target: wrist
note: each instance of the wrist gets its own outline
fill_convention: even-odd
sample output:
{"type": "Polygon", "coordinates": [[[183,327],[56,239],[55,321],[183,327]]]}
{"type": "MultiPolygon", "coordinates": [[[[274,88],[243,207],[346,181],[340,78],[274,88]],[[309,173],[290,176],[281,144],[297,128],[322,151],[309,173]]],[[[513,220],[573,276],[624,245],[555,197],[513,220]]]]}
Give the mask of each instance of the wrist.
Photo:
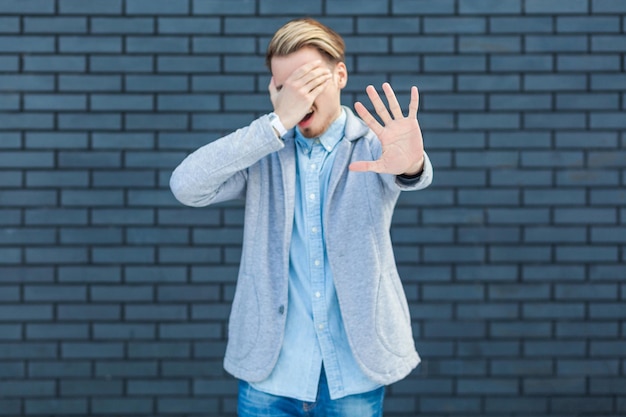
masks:
{"type": "Polygon", "coordinates": [[[402,174],[403,176],[410,177],[416,177],[420,175],[423,171],[425,162],[424,157],[422,157],[419,162],[414,165],[413,165],[406,171],[402,174]]]}
{"type": "Polygon", "coordinates": [[[272,126],[280,138],[282,138],[287,132],[287,130],[281,121],[279,117],[275,112],[271,112],[268,116],[270,121],[271,126],[272,126]]]}

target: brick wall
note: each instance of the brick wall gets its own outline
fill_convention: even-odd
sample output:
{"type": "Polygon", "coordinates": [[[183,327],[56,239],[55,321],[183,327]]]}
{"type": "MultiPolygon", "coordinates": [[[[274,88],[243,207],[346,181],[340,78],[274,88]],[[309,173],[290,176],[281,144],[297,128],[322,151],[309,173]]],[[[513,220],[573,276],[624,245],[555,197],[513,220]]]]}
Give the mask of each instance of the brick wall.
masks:
{"type": "Polygon", "coordinates": [[[292,16],[313,15],[338,30],[347,39],[350,79],[344,95],[345,105],[364,98],[364,86],[390,81],[406,104],[411,83],[422,90],[420,120],[436,173],[431,189],[401,196],[392,232],[411,308],[417,345],[424,363],[405,380],[390,387],[386,404],[387,416],[611,416],[626,415],[626,261],[626,1],[620,0],[257,0],[0,0],[0,416],[234,416],[236,382],[222,371],[226,326],[240,254],[243,214],[240,202],[202,209],[181,208],[167,188],[170,172],[188,152],[270,110],[263,54],[270,35],[292,16]]]}

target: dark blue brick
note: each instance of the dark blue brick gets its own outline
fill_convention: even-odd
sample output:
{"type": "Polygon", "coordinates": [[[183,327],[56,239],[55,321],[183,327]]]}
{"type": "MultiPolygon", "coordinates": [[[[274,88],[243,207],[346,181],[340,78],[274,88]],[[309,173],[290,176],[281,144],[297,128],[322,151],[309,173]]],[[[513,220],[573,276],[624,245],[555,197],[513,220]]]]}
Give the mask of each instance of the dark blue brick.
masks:
{"type": "Polygon", "coordinates": [[[55,51],[55,39],[51,36],[0,36],[0,53],[9,53],[13,52],[18,53],[50,53],[55,51]]]}
{"type": "Polygon", "coordinates": [[[619,259],[619,252],[617,246],[602,246],[598,245],[594,246],[588,245],[579,245],[581,246],[569,247],[562,246],[556,248],[556,260],[560,262],[617,262],[619,259]]]}
{"type": "Polygon", "coordinates": [[[155,260],[155,256],[154,249],[147,247],[140,247],[117,246],[113,247],[100,247],[92,249],[92,257],[94,262],[99,263],[107,264],[126,263],[130,264],[145,263],[153,263],[155,260]]]}
{"type": "Polygon", "coordinates": [[[554,27],[552,18],[548,17],[524,16],[516,16],[514,17],[490,17],[489,21],[490,25],[490,31],[494,33],[552,33],[554,27]]]}
{"type": "Polygon", "coordinates": [[[119,305],[101,304],[61,304],[57,306],[57,318],[66,321],[103,321],[118,320],[122,317],[119,305]]]}
{"type": "Polygon", "coordinates": [[[118,187],[122,184],[124,188],[130,188],[134,187],[138,188],[145,187],[155,187],[155,181],[153,171],[137,171],[136,170],[119,172],[113,171],[99,171],[93,173],[93,186],[102,188],[113,187],[118,187]]]}
{"type": "Polygon", "coordinates": [[[189,343],[179,342],[164,342],[160,341],[156,342],[153,341],[149,342],[133,342],[128,344],[128,358],[139,358],[146,359],[161,358],[170,360],[174,358],[189,358],[191,355],[191,347],[189,343]]]}
{"type": "Polygon", "coordinates": [[[488,15],[493,14],[518,14],[521,10],[521,4],[520,0],[459,0],[459,12],[462,14],[484,14],[488,15]]]}
{"type": "Polygon", "coordinates": [[[424,17],[424,33],[430,34],[435,33],[447,34],[454,33],[484,33],[486,30],[486,19],[477,17],[424,17]]]}
{"type": "Polygon", "coordinates": [[[98,111],[142,111],[140,110],[147,111],[153,110],[154,106],[152,96],[147,94],[91,94],[90,101],[91,109],[98,111]]]}
{"type": "Polygon", "coordinates": [[[59,51],[65,53],[79,52],[80,53],[118,53],[122,52],[122,39],[118,36],[92,36],[88,37],[68,36],[59,36],[59,51]]]}
{"type": "MultiPolygon", "coordinates": [[[[9,342],[7,343],[0,343],[0,358],[4,360],[37,359],[37,360],[48,359],[57,357],[57,348],[56,343],[51,343],[37,342],[38,343],[23,342],[19,343],[9,342]]],[[[34,316],[30,316],[23,315],[23,318],[16,317],[17,320],[42,320],[34,316]]],[[[35,305],[29,308],[37,307],[35,305]]],[[[5,391],[1,391],[4,395],[5,391]]],[[[34,361],[30,363],[36,363],[34,361]]]]}
{"type": "Polygon", "coordinates": [[[126,129],[131,130],[183,130],[187,128],[188,122],[188,116],[184,114],[166,114],[162,113],[158,114],[150,113],[135,113],[131,114],[127,114],[124,119],[126,129]]]}
{"type": "Polygon", "coordinates": [[[525,40],[525,50],[528,52],[556,52],[560,53],[573,52],[587,52],[587,37],[579,35],[544,35],[546,36],[528,35],[525,40]]]}
{"type": "MultiPolygon", "coordinates": [[[[89,338],[89,328],[87,324],[61,324],[57,323],[45,324],[37,324],[33,323],[26,326],[26,338],[32,340],[56,340],[87,339],[89,338]]],[[[59,301],[70,301],[73,299],[63,298],[59,298],[59,301]]]]}
{"type": "Polygon", "coordinates": [[[207,54],[205,53],[244,54],[250,54],[255,53],[256,49],[255,37],[246,37],[226,38],[215,36],[204,36],[202,37],[193,37],[192,42],[192,49],[194,53],[207,54]]]}
{"type": "Polygon", "coordinates": [[[588,0],[570,0],[566,2],[558,0],[526,0],[525,5],[525,11],[529,14],[575,14],[586,13],[588,8],[588,0]]]}
{"type": "MultiPolygon", "coordinates": [[[[619,98],[617,95],[606,93],[583,93],[579,94],[573,93],[561,93],[556,95],[556,107],[560,110],[569,110],[573,109],[580,110],[618,110],[619,106],[619,98]]],[[[603,132],[589,133],[600,138],[603,136],[603,132]]],[[[601,146],[595,139],[593,142],[594,147],[601,146]]],[[[576,133],[572,133],[573,136],[578,137],[580,136],[576,133]]],[[[586,142],[589,142],[589,134],[587,138],[586,142]]],[[[562,135],[559,135],[558,141],[562,135]]]]}
{"type": "Polygon", "coordinates": [[[173,2],[166,0],[126,0],[126,13],[132,15],[136,14],[139,15],[156,15],[165,14],[169,15],[174,14],[188,14],[189,10],[188,6],[189,2],[173,2]]]}
{"type": "Polygon", "coordinates": [[[96,17],[91,19],[91,28],[90,32],[96,34],[150,34],[155,32],[155,26],[154,19],[150,18],[134,17],[96,17]]]}
{"type": "Polygon", "coordinates": [[[35,94],[24,95],[24,110],[54,110],[58,111],[69,110],[87,110],[87,99],[85,95],[71,94],[57,94],[53,95],[35,94]]]}
{"type": "Polygon", "coordinates": [[[85,379],[68,380],[70,379],[60,381],[60,392],[61,396],[92,396],[96,397],[121,395],[123,388],[123,380],[107,380],[85,379]]]}
{"type": "Polygon", "coordinates": [[[177,17],[159,17],[157,21],[159,33],[168,34],[190,34],[194,35],[213,34],[219,34],[220,30],[220,19],[218,18],[177,17]]]}
{"type": "Polygon", "coordinates": [[[5,91],[52,91],[54,88],[54,77],[49,75],[39,75],[17,74],[15,75],[0,75],[0,87],[5,91]]]}
{"type": "MultiPolygon", "coordinates": [[[[581,227],[562,227],[564,226],[554,227],[547,226],[543,227],[525,227],[524,242],[543,243],[562,242],[581,243],[586,241],[587,237],[586,231],[581,227]]],[[[563,204],[561,201],[557,204],[563,204]]]]}
{"type": "Polygon", "coordinates": [[[616,223],[617,219],[615,211],[613,209],[593,208],[557,208],[554,210],[555,222],[557,224],[612,224],[616,223]]]}
{"type": "Polygon", "coordinates": [[[626,4],[625,4],[619,0],[591,0],[592,12],[595,13],[626,13],[626,4]]]}
{"type": "MultiPolygon", "coordinates": [[[[19,287],[15,286],[2,286],[2,293],[0,296],[0,301],[3,302],[16,302],[20,301],[20,298],[19,287]]],[[[11,331],[11,329],[8,330],[11,331]]]]}
{"type": "Polygon", "coordinates": [[[525,355],[531,357],[556,357],[560,358],[569,357],[580,357],[584,356],[586,349],[584,341],[571,341],[548,340],[544,341],[525,341],[523,345],[524,349],[525,355]]]}
{"type": "Polygon", "coordinates": [[[295,14],[300,15],[317,15],[321,13],[322,9],[322,0],[316,0],[308,1],[305,3],[300,4],[294,3],[288,3],[278,0],[268,0],[259,3],[259,11],[261,15],[269,14],[270,15],[277,15],[284,14],[291,15],[295,14]]]}
{"type": "MultiPolygon", "coordinates": [[[[87,210],[77,209],[60,208],[56,209],[36,208],[25,210],[25,223],[29,225],[82,225],[87,224],[87,210]]],[[[55,205],[53,203],[49,205],[55,205]]]]}
{"type": "Polygon", "coordinates": [[[255,3],[245,0],[233,0],[228,2],[224,2],[220,0],[191,0],[193,1],[192,5],[193,13],[199,15],[217,15],[224,14],[228,15],[233,14],[253,14],[255,10],[255,3]]]}
{"type": "Polygon", "coordinates": [[[65,286],[61,285],[47,286],[38,285],[36,286],[25,286],[23,289],[23,293],[24,301],[30,302],[53,301],[86,301],[87,295],[86,288],[83,286],[65,286]]]}
{"type": "Polygon", "coordinates": [[[116,323],[112,324],[104,323],[97,323],[93,325],[93,338],[103,340],[115,340],[120,339],[124,340],[143,339],[154,339],[156,336],[156,325],[144,323],[139,324],[129,323],[116,323]]]}
{"type": "Polygon", "coordinates": [[[392,47],[391,52],[396,53],[453,53],[455,49],[454,44],[454,38],[451,36],[415,36],[407,37],[404,36],[400,37],[392,37],[392,47]]]}
{"type": "Polygon", "coordinates": [[[88,138],[86,133],[53,132],[30,132],[26,134],[25,144],[27,148],[32,149],[88,149],[88,138]]]}
{"type": "Polygon", "coordinates": [[[441,14],[454,14],[455,8],[455,4],[454,0],[440,0],[434,3],[427,0],[392,0],[391,4],[393,14],[427,15],[434,14],[438,15],[441,14]]]}
{"type": "Polygon", "coordinates": [[[605,338],[617,338],[619,333],[619,325],[615,322],[600,322],[596,321],[592,322],[586,321],[571,321],[566,322],[560,322],[556,324],[556,336],[563,338],[588,338],[592,339],[605,338]]]}
{"type": "Polygon", "coordinates": [[[20,109],[20,98],[19,94],[3,94],[0,98],[0,111],[16,111],[20,109]]]}
{"type": "Polygon", "coordinates": [[[85,14],[89,15],[108,14],[120,14],[122,11],[122,0],[112,0],[104,2],[85,2],[81,0],[59,0],[58,3],[59,10],[61,14],[77,14],[81,15],[85,14]]]}
{"type": "Polygon", "coordinates": [[[0,58],[0,71],[6,71],[17,72],[20,64],[19,65],[19,60],[17,56],[13,56],[5,55],[1,57],[0,58]]]}
{"type": "Polygon", "coordinates": [[[587,76],[576,74],[557,74],[549,75],[529,74],[524,76],[524,89],[528,91],[552,91],[557,90],[565,91],[576,90],[580,91],[586,89],[587,81],[587,76]]]}
{"type": "Polygon", "coordinates": [[[494,396],[486,398],[485,407],[486,412],[491,413],[507,413],[511,410],[514,409],[521,413],[548,413],[549,405],[548,399],[538,396],[534,396],[530,398],[506,396],[498,397],[494,396]]]}
{"type": "Polygon", "coordinates": [[[56,386],[56,382],[52,380],[2,380],[0,383],[0,392],[2,392],[4,397],[12,398],[13,397],[51,397],[55,395],[56,386]]]}
{"type": "Polygon", "coordinates": [[[56,193],[53,191],[15,190],[10,191],[4,191],[0,196],[0,204],[3,206],[34,207],[42,205],[55,205],[57,200],[56,193]]]}
{"type": "Polygon", "coordinates": [[[484,36],[462,35],[459,38],[459,53],[510,53],[521,52],[521,38],[518,36],[484,36]]]}
{"type": "Polygon", "coordinates": [[[559,320],[570,319],[581,319],[585,317],[585,307],[584,303],[562,302],[551,302],[549,303],[525,303],[522,307],[522,317],[529,319],[555,319],[559,320]]]}
{"type": "Polygon", "coordinates": [[[591,50],[594,52],[622,52],[623,48],[622,46],[626,40],[626,35],[591,35],[591,50]]]}
{"type": "MultiPolygon", "coordinates": [[[[116,91],[121,91],[121,77],[114,75],[61,75],[59,78],[59,87],[60,91],[84,92],[105,91],[109,92],[116,91]]],[[[95,117],[98,115],[91,115],[91,117],[95,117]]]]}
{"type": "Polygon", "coordinates": [[[609,396],[601,397],[590,396],[582,398],[580,397],[574,398],[570,397],[556,398],[551,398],[551,407],[555,412],[568,413],[610,413],[613,408],[613,404],[609,396]]]}
{"type": "Polygon", "coordinates": [[[56,415],[70,415],[83,414],[87,413],[88,408],[87,399],[58,399],[29,399],[25,401],[25,411],[26,415],[38,415],[52,413],[56,415]]]}
{"type": "Polygon", "coordinates": [[[172,53],[183,54],[189,52],[189,43],[187,39],[183,37],[172,37],[160,36],[156,37],[140,36],[134,36],[125,38],[125,50],[131,53],[155,53],[159,54],[172,53]]]}
{"type": "Polygon", "coordinates": [[[24,378],[25,374],[25,369],[24,362],[15,362],[11,363],[3,362],[0,371],[0,375],[3,379],[14,378],[24,378]]]}
{"type": "Polygon", "coordinates": [[[553,68],[553,61],[552,56],[532,54],[526,54],[524,55],[494,55],[490,57],[490,69],[494,72],[540,72],[551,71],[553,68]]]}
{"type": "Polygon", "coordinates": [[[89,376],[91,371],[90,363],[86,361],[43,361],[39,360],[29,362],[28,369],[28,376],[35,378],[44,378],[85,377],[89,376]]]}
{"type": "Polygon", "coordinates": [[[454,72],[460,69],[464,72],[484,72],[486,69],[486,58],[482,56],[428,56],[424,58],[424,71],[429,72],[454,72]]]}
{"type": "Polygon", "coordinates": [[[5,14],[15,14],[19,15],[24,14],[54,14],[55,8],[55,4],[54,0],[4,0],[0,6],[0,13],[5,14]]]}
{"type": "MultiPolygon", "coordinates": [[[[158,58],[157,64],[158,72],[163,73],[198,73],[219,72],[220,66],[220,58],[213,56],[209,57],[175,56],[163,56],[158,58]]],[[[258,72],[259,67],[255,68],[258,72]]]]}
{"type": "MultiPolygon", "coordinates": [[[[584,279],[585,275],[584,269],[579,266],[565,265],[545,265],[539,266],[527,265],[523,267],[522,274],[523,281],[563,281],[561,280],[570,281],[580,281],[584,279]]],[[[545,236],[543,240],[545,241],[545,236]]]]}
{"type": "Polygon", "coordinates": [[[92,135],[92,145],[94,149],[112,149],[116,150],[123,149],[153,149],[155,140],[153,133],[123,132],[94,132],[92,135]]]}
{"type": "MultiPolygon", "coordinates": [[[[552,97],[547,94],[492,94],[490,98],[489,107],[493,110],[547,110],[552,108],[552,97]]],[[[531,142],[541,143],[542,139],[541,137],[534,136],[534,131],[533,133],[535,140],[531,142]]],[[[524,132],[510,132],[519,134],[524,132]]],[[[524,143],[527,146],[532,145],[529,143],[524,143]]]]}
{"type": "Polygon", "coordinates": [[[159,398],[157,401],[157,410],[161,413],[187,414],[188,413],[218,413],[220,405],[217,399],[211,398],[196,398],[192,397],[184,401],[174,398],[159,398]]]}
{"type": "Polygon", "coordinates": [[[20,32],[20,20],[18,16],[12,17],[2,16],[4,17],[0,17],[0,33],[16,33],[20,32]]]}
{"type": "Polygon", "coordinates": [[[565,394],[577,394],[581,395],[585,393],[586,389],[585,377],[554,377],[552,378],[527,378],[523,380],[523,388],[525,393],[532,394],[552,395],[565,394]]]}
{"type": "Polygon", "coordinates": [[[125,75],[126,91],[141,92],[152,92],[175,91],[187,91],[187,79],[181,76],[169,75],[125,75]]]}
{"type": "Polygon", "coordinates": [[[112,342],[66,342],[61,344],[61,355],[63,358],[74,359],[95,359],[122,358],[124,355],[124,346],[122,343],[112,342]]]}
{"type": "Polygon", "coordinates": [[[98,361],[95,365],[95,375],[105,377],[156,377],[158,373],[158,364],[154,361],[131,361],[127,360],[119,361],[108,361],[98,361]]]}
{"type": "Polygon", "coordinates": [[[89,176],[87,171],[80,171],[76,172],[72,171],[32,171],[26,173],[26,185],[29,187],[74,187],[87,186],[89,182],[89,176]]]}
{"type": "Polygon", "coordinates": [[[611,17],[605,16],[598,16],[594,17],[590,16],[586,16],[578,17],[557,17],[557,31],[563,33],[582,33],[586,32],[593,33],[610,33],[612,32],[619,33],[620,29],[620,19],[616,16],[611,17]]]}
{"type": "Polygon", "coordinates": [[[362,17],[357,19],[357,33],[362,34],[412,34],[419,33],[420,29],[420,21],[414,18],[394,17],[362,17]]]}
{"type": "Polygon", "coordinates": [[[78,33],[87,33],[87,19],[83,17],[25,17],[23,20],[23,28],[24,33],[48,33],[55,34],[78,33]]]}
{"type": "Polygon", "coordinates": [[[148,415],[145,413],[151,413],[153,410],[152,400],[149,398],[128,398],[94,398],[91,402],[91,408],[93,413],[108,415],[123,415],[127,413],[131,413],[131,415],[148,415]]]}
{"type": "Polygon", "coordinates": [[[134,56],[112,55],[103,55],[101,56],[92,56],[89,58],[89,62],[91,70],[96,72],[115,73],[147,73],[152,72],[154,58],[150,56],[134,56]]]}

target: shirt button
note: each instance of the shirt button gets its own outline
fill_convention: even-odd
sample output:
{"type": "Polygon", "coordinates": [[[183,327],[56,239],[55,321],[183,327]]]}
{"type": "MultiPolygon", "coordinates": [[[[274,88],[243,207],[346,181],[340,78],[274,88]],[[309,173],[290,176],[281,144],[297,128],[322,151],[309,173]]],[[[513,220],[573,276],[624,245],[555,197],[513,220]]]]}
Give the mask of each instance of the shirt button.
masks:
{"type": "Polygon", "coordinates": [[[312,200],[316,199],[315,198],[315,193],[314,195],[313,193],[309,195],[309,198],[312,200]]]}
{"type": "Polygon", "coordinates": [[[317,233],[317,229],[318,231],[317,227],[312,227],[311,230],[313,233],[317,233]]]}
{"type": "Polygon", "coordinates": [[[319,138],[318,140],[317,138],[314,142],[315,144],[319,144],[320,142],[319,138]]]}
{"type": "Polygon", "coordinates": [[[320,261],[319,260],[315,260],[314,262],[315,266],[319,266],[320,265],[320,261]]]}
{"type": "Polygon", "coordinates": [[[315,297],[318,298],[322,297],[321,296],[321,294],[319,291],[315,293],[315,297]]]}
{"type": "Polygon", "coordinates": [[[284,314],[284,309],[285,311],[284,305],[280,305],[282,306],[279,306],[278,310],[279,314],[282,314],[280,315],[284,314]]]}
{"type": "Polygon", "coordinates": [[[318,327],[319,330],[323,330],[324,329],[324,325],[323,324],[319,324],[318,327]]]}
{"type": "Polygon", "coordinates": [[[317,164],[311,164],[310,167],[312,170],[315,170],[317,166],[315,165],[317,164]]]}

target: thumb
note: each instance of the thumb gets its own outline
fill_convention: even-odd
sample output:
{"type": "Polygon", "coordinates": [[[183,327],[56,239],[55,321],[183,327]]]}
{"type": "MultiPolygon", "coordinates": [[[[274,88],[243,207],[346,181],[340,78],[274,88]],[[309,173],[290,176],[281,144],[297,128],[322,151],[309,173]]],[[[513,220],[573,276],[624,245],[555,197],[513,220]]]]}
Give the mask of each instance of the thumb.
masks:
{"type": "Polygon", "coordinates": [[[378,167],[378,165],[376,161],[356,161],[358,162],[354,162],[349,165],[349,169],[350,171],[361,172],[369,172],[367,171],[379,172],[378,167]]]}

